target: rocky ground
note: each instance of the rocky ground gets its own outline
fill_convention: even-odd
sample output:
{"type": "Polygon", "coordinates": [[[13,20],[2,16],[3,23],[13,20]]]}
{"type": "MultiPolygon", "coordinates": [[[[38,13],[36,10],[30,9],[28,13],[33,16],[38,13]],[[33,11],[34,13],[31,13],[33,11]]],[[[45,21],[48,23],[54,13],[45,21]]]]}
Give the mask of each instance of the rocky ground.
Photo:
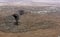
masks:
{"type": "Polygon", "coordinates": [[[28,31],[32,31],[32,30],[38,30],[38,29],[56,29],[57,26],[60,26],[52,21],[49,20],[43,20],[41,21],[40,17],[39,17],[35,15],[35,16],[34,15],[29,15],[27,16],[27,15],[25,15],[26,18],[24,18],[24,16],[19,20],[19,25],[15,25],[15,20],[13,16],[7,16],[7,17],[6,16],[4,22],[0,24],[0,30],[4,32],[19,32],[20,33],[20,32],[28,32],[28,31]],[[33,17],[35,17],[33,18],[33,17]],[[29,17],[30,17],[30,18],[29,17]],[[34,19],[34,20],[33,20],[34,19]],[[23,21],[22,21],[23,20],[23,21]]]}
{"type": "Polygon", "coordinates": [[[23,15],[23,16],[21,16],[21,20],[19,20],[19,25],[16,26],[16,25],[14,25],[15,19],[12,16],[8,16],[4,18],[4,22],[2,22],[0,21],[1,23],[0,23],[0,37],[58,37],[60,33],[60,24],[59,24],[59,19],[56,18],[52,16],[49,16],[49,15],[47,16],[47,15],[32,15],[32,14],[23,15]],[[28,15],[28,16],[27,16],[28,15]],[[49,16],[49,17],[48,17],[49,16]]]}
{"type": "MultiPolygon", "coordinates": [[[[15,24],[15,20],[13,16],[9,15],[9,14],[8,12],[8,17],[5,13],[6,16],[7,17],[1,16],[0,19],[0,37],[59,37],[60,35],[60,13],[59,12],[57,13],[51,13],[53,12],[45,14],[44,15],[36,14],[28,14],[22,15],[19,21],[19,25],[15,25],[14,22],[15,24]]],[[[4,13],[1,14],[0,12],[1,15],[4,14],[4,13]]],[[[3,9],[5,10],[4,7],[3,9]]],[[[9,10],[10,10],[10,9],[9,8],[9,10]]],[[[7,10],[6,9],[6,11],[7,11],[7,10]]],[[[14,13],[14,10],[13,11],[14,13]]],[[[4,11],[3,10],[3,12],[4,12],[4,11]]]]}

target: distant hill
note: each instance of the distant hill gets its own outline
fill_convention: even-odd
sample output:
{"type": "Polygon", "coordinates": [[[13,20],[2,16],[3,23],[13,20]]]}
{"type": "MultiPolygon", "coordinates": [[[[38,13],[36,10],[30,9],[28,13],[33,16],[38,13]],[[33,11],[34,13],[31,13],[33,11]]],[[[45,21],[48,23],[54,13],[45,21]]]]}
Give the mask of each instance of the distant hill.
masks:
{"type": "Polygon", "coordinates": [[[12,3],[0,2],[0,6],[7,6],[5,5],[10,6],[54,6],[59,5],[58,3],[54,4],[56,3],[51,4],[53,3],[49,3],[39,2],[23,2],[25,3],[21,2],[16,2],[12,3]]]}

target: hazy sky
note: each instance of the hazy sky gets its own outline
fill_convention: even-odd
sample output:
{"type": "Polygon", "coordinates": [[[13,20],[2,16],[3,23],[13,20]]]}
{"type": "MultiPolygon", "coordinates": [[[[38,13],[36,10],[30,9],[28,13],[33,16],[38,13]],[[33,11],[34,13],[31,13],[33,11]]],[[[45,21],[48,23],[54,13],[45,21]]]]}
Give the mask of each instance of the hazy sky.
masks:
{"type": "Polygon", "coordinates": [[[60,0],[0,0],[0,2],[60,2],[60,0]]]}

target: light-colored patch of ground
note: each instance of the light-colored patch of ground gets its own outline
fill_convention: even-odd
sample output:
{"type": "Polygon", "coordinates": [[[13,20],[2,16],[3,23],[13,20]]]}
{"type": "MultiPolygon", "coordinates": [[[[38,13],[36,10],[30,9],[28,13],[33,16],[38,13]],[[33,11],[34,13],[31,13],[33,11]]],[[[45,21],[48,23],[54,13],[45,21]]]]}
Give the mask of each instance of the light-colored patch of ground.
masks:
{"type": "Polygon", "coordinates": [[[8,33],[0,32],[0,37],[58,37],[58,31],[56,30],[51,29],[47,29],[45,30],[40,30],[34,31],[23,33],[8,33]]]}

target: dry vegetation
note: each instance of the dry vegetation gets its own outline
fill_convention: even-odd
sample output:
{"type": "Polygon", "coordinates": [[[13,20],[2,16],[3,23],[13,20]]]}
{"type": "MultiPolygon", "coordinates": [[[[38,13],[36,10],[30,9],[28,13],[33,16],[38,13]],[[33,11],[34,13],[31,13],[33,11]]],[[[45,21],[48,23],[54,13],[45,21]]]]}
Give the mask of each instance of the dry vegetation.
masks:
{"type": "MultiPolygon", "coordinates": [[[[0,31],[0,37],[58,37],[58,35],[60,34],[60,15],[53,15],[53,14],[44,14],[44,15],[40,15],[40,14],[25,14],[25,15],[21,16],[21,23],[20,22],[18,28],[20,28],[20,30],[22,30],[22,32],[19,32],[19,33],[12,33],[12,32],[10,32],[8,33],[8,31],[4,32],[3,31],[0,31]],[[23,30],[25,30],[24,32],[23,30]]],[[[3,19],[3,17],[2,18],[0,18],[0,24],[2,21],[3,20],[3,24],[5,22],[5,19],[3,19]]],[[[1,30],[2,28],[0,28],[1,30]]],[[[7,19],[6,20],[7,20],[7,19]]]]}

